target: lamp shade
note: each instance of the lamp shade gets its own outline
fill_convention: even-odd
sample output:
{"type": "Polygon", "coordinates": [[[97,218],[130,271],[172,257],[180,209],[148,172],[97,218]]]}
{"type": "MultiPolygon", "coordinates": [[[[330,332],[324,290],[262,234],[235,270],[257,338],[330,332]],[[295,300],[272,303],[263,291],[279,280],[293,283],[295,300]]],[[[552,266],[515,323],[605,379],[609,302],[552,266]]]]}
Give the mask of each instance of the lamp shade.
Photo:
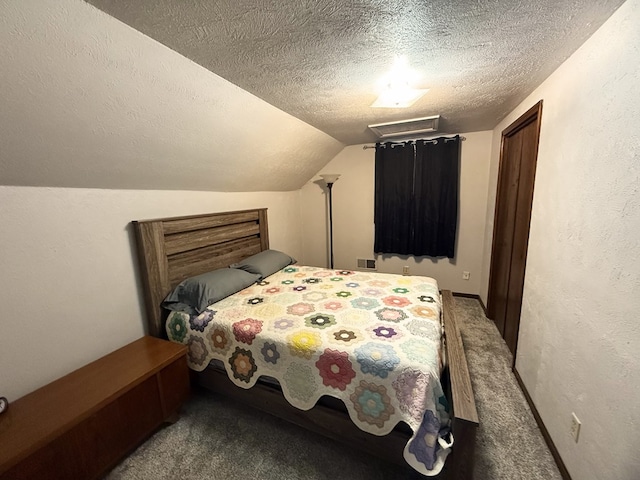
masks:
{"type": "Polygon", "coordinates": [[[336,182],[340,176],[340,174],[322,174],[320,175],[327,184],[332,184],[336,182]]]}

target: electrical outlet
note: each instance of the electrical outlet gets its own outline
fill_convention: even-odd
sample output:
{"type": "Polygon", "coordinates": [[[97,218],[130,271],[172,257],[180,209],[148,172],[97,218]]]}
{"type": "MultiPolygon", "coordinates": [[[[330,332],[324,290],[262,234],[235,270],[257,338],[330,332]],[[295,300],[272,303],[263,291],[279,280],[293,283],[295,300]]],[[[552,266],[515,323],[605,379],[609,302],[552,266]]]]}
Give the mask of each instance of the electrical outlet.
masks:
{"type": "Polygon", "coordinates": [[[572,412],[571,433],[571,434],[573,438],[576,443],[578,442],[581,425],[581,423],[576,415],[572,412]]]}
{"type": "Polygon", "coordinates": [[[463,280],[469,280],[470,278],[470,272],[466,271],[463,271],[463,272],[462,276],[463,280]]]}
{"type": "Polygon", "coordinates": [[[410,267],[408,266],[404,266],[402,271],[403,275],[409,275],[410,271],[410,267]]]}

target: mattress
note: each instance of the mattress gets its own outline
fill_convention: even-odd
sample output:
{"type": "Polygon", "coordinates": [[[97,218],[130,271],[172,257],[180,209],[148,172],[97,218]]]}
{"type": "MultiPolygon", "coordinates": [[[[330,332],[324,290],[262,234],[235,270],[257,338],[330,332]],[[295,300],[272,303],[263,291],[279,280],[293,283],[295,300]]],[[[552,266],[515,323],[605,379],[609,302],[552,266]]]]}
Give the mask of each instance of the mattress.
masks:
{"type": "Polygon", "coordinates": [[[432,278],[343,270],[330,270],[306,266],[292,265],[243,290],[212,305],[199,316],[172,311],[167,320],[166,328],[169,340],[188,345],[188,361],[190,368],[202,372],[212,360],[221,360],[230,380],[239,387],[250,388],[262,377],[271,377],[277,380],[287,401],[295,408],[310,410],[324,394],[342,400],[352,421],[361,429],[375,435],[386,435],[402,420],[414,431],[404,451],[406,462],[423,475],[435,475],[440,472],[451,445],[446,399],[440,381],[443,361],[442,344],[441,304],[437,282],[432,278]]]}

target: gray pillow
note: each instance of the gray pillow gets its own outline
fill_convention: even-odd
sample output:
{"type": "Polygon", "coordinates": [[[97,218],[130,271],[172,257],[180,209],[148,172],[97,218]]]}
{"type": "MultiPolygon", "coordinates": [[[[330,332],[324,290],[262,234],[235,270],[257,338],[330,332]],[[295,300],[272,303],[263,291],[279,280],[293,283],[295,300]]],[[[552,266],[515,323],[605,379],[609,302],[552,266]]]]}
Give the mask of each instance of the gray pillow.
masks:
{"type": "Polygon", "coordinates": [[[183,312],[193,315],[201,313],[210,305],[257,282],[261,276],[243,270],[223,268],[185,279],[163,300],[162,307],[168,309],[183,312]]]}
{"type": "Polygon", "coordinates": [[[260,275],[261,279],[263,279],[287,266],[296,262],[296,260],[285,253],[275,250],[265,250],[230,266],[234,269],[240,269],[252,273],[260,275]]]}

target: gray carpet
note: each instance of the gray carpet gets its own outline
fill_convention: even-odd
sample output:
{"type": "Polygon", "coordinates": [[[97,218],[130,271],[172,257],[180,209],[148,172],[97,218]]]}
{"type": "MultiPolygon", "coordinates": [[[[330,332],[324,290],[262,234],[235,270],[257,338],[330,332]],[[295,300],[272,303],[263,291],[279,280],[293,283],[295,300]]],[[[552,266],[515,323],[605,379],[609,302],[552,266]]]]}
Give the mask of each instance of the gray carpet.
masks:
{"type": "MultiPolygon", "coordinates": [[[[159,431],[108,474],[108,479],[203,479],[211,480],[256,479],[302,479],[306,480],[367,479],[425,479],[413,471],[387,463],[262,413],[227,402],[224,398],[205,392],[197,392],[186,405],[178,422],[159,431]]],[[[485,318],[478,300],[456,297],[456,308],[468,357],[480,421],[477,443],[475,476],[476,480],[562,479],[510,368],[511,356],[493,323],[485,318]]]]}

